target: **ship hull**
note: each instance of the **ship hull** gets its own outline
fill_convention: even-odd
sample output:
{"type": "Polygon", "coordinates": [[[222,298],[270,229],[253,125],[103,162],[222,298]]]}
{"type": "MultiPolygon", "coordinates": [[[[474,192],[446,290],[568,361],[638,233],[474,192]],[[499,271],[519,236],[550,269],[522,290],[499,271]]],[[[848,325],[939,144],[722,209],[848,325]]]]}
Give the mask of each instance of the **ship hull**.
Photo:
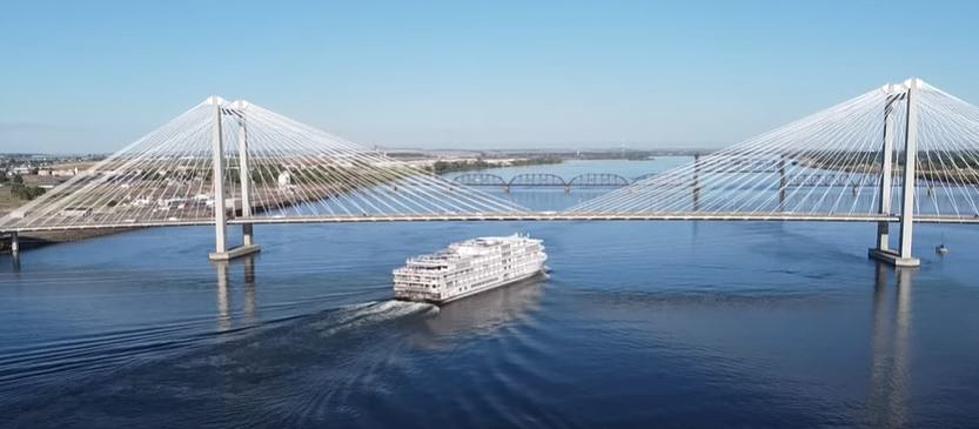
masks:
{"type": "Polygon", "coordinates": [[[461,294],[444,299],[428,302],[439,305],[443,305],[461,299],[475,295],[484,292],[504,287],[544,274],[543,266],[542,268],[524,275],[511,279],[506,280],[494,285],[492,284],[479,289],[475,289],[461,294]]]}

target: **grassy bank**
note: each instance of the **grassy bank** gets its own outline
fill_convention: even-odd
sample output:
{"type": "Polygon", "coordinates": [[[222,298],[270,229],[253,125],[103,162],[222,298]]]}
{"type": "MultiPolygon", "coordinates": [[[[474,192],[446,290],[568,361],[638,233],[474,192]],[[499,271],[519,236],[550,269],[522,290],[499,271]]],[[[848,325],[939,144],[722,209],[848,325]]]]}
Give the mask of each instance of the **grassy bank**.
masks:
{"type": "Polygon", "coordinates": [[[432,167],[432,172],[438,175],[455,172],[483,170],[493,168],[538,165],[559,164],[563,162],[562,158],[554,157],[541,157],[537,158],[517,159],[505,163],[489,161],[480,159],[473,161],[466,160],[462,161],[436,161],[432,167]]]}

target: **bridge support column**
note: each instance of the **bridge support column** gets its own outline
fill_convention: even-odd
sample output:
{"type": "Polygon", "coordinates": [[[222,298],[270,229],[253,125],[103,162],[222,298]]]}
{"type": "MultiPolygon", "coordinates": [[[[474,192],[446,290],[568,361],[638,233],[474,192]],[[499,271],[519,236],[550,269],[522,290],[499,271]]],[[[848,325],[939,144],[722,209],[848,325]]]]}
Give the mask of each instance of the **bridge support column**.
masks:
{"type": "MultiPolygon", "coordinates": [[[[888,84],[888,97],[884,112],[885,118],[881,163],[880,192],[878,206],[878,213],[887,215],[891,213],[892,207],[891,202],[894,150],[894,130],[893,103],[901,98],[893,94],[893,88],[888,84]]],[[[876,251],[889,251],[889,222],[878,222],[876,251]]]]}
{"type": "MultiPolygon", "coordinates": [[[[241,217],[248,220],[252,215],[251,190],[249,160],[247,129],[244,114],[239,111],[239,132],[238,136],[239,142],[239,178],[241,190],[241,217]]],[[[261,248],[254,243],[253,228],[253,224],[249,223],[242,223],[242,247],[248,249],[248,253],[258,252],[261,248]]],[[[244,105],[239,107],[243,109],[244,105]]]]}
{"type": "Polygon", "coordinates": [[[213,97],[211,101],[214,106],[214,119],[212,141],[213,146],[212,165],[213,203],[215,230],[215,251],[209,255],[211,260],[222,260],[227,253],[227,223],[225,205],[223,169],[224,171],[223,152],[222,119],[222,100],[213,97]]]}
{"type": "MultiPolygon", "coordinates": [[[[243,224],[243,245],[228,250],[226,233],[227,229],[227,215],[225,205],[224,180],[224,154],[222,125],[223,105],[218,100],[215,104],[215,119],[213,141],[213,172],[214,192],[214,206],[216,241],[215,251],[208,256],[213,261],[226,261],[257,252],[261,249],[253,243],[252,224],[243,224]]],[[[239,164],[241,187],[242,217],[251,217],[250,186],[250,171],[248,167],[247,146],[247,132],[244,122],[244,118],[240,112],[231,111],[239,118],[239,164]]]]}
{"type": "Polygon", "coordinates": [[[20,251],[20,247],[19,236],[18,232],[10,232],[10,246],[11,254],[15,257],[19,256],[20,251]]]}
{"type": "MultiPolygon", "coordinates": [[[[870,250],[871,257],[898,267],[920,267],[920,260],[912,256],[912,248],[917,149],[917,123],[918,115],[917,108],[913,101],[917,87],[917,79],[910,79],[903,95],[906,105],[905,140],[903,159],[903,176],[902,201],[900,221],[900,249],[896,251],[889,249],[889,223],[879,222],[876,247],[870,250]]],[[[891,214],[891,179],[893,167],[893,133],[892,104],[901,99],[901,95],[889,96],[885,111],[884,140],[881,177],[881,191],[879,207],[880,214],[891,214]]]]}
{"type": "Polygon", "coordinates": [[[20,247],[19,236],[18,232],[11,232],[10,236],[11,244],[11,251],[12,267],[14,272],[19,272],[21,267],[20,254],[20,247]]]}

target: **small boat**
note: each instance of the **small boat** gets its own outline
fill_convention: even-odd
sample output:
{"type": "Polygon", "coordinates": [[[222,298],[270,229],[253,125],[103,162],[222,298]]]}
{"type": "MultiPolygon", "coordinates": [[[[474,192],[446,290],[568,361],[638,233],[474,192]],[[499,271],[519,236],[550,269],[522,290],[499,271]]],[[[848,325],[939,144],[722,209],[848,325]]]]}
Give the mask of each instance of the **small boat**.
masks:
{"type": "Polygon", "coordinates": [[[942,240],[940,244],[935,248],[935,252],[940,256],[945,256],[949,251],[949,249],[945,246],[944,241],[945,236],[943,232],[942,236],[942,240]]]}

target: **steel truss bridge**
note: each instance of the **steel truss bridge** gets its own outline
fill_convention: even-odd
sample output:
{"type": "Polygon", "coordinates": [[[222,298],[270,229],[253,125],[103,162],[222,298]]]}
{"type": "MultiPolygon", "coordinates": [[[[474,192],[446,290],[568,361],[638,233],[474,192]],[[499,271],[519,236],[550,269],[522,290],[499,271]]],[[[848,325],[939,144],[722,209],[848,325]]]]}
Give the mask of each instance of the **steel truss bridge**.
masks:
{"type": "Polygon", "coordinates": [[[658,174],[632,178],[606,173],[593,173],[567,178],[545,173],[520,174],[509,179],[486,172],[462,174],[451,181],[419,166],[396,160],[248,102],[210,98],[0,220],[0,233],[11,235],[12,249],[18,251],[18,235],[29,232],[204,225],[215,227],[215,251],[210,258],[224,260],[259,251],[252,228],[261,224],[478,221],[762,221],[865,222],[877,225],[871,256],[899,266],[917,266],[919,261],[911,255],[914,223],[979,223],[979,108],[915,78],[898,84],[888,84],[718,152],[694,158],[691,163],[658,174]],[[483,192],[485,186],[504,187],[604,188],[608,191],[562,211],[531,211],[503,195],[483,192]],[[241,246],[229,247],[226,228],[240,225],[243,231],[241,246]],[[890,227],[898,223],[897,246],[892,248],[890,227]]]}
{"type": "MultiPolygon", "coordinates": [[[[566,193],[575,188],[597,188],[601,189],[626,187],[655,177],[657,173],[649,173],[632,178],[612,173],[585,173],[574,176],[569,179],[550,173],[523,173],[515,175],[508,179],[493,173],[483,172],[463,173],[452,178],[452,181],[468,187],[487,187],[498,188],[508,192],[516,188],[562,188],[566,193]]],[[[880,178],[875,175],[862,175],[854,178],[831,173],[814,173],[805,177],[794,178],[791,182],[786,181],[785,187],[877,187],[880,178]]],[[[933,189],[941,184],[920,178],[915,186],[933,189]]],[[[777,169],[744,171],[740,174],[762,174],[779,173],[777,169]]],[[[669,182],[670,185],[679,187],[686,186],[691,187],[696,186],[694,182],[685,183],[669,182]]],[[[891,184],[895,187],[902,186],[899,178],[891,184]]],[[[698,162],[700,156],[694,156],[694,163],[698,162]]]]}
{"type": "Polygon", "coordinates": [[[611,173],[585,173],[566,179],[558,175],[546,173],[525,173],[515,175],[509,179],[505,179],[501,176],[492,173],[478,172],[462,174],[454,177],[453,181],[462,185],[475,187],[488,186],[501,188],[507,191],[516,187],[541,187],[562,188],[568,191],[573,187],[596,188],[614,188],[627,186],[635,181],[620,175],[611,173]]]}

